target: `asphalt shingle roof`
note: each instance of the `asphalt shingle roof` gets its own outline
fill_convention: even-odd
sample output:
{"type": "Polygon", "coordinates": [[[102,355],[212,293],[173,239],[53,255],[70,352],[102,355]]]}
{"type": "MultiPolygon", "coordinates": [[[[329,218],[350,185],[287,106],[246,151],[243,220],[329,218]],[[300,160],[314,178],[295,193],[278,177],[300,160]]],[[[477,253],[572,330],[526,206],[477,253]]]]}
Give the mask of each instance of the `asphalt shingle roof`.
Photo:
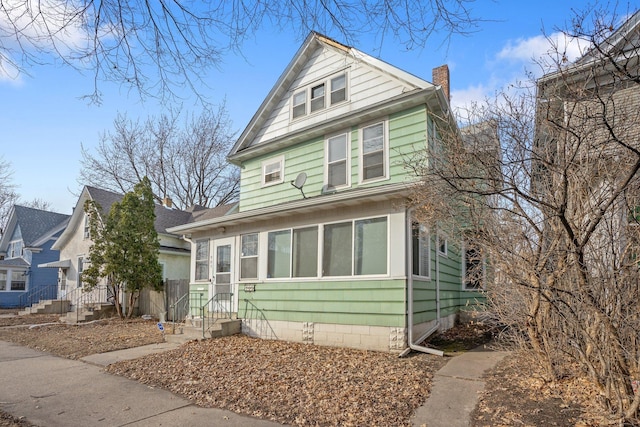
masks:
{"type": "MultiPolygon", "coordinates": [[[[195,213],[184,211],[178,209],[168,208],[161,205],[155,205],[155,212],[156,217],[155,224],[155,228],[158,233],[169,234],[166,229],[191,222],[195,213]]],[[[113,203],[121,201],[124,196],[110,191],[89,186],[86,186],[87,189],[92,199],[99,204],[102,209],[103,214],[107,215],[113,203]]],[[[212,209],[205,209],[196,212],[201,213],[210,211],[212,209]]],[[[218,209],[213,207],[213,210],[218,209]]],[[[225,211],[219,215],[224,214],[225,211]]]]}
{"type": "Polygon", "coordinates": [[[22,206],[16,204],[14,208],[17,226],[19,226],[25,246],[31,246],[37,240],[47,233],[67,220],[71,216],[63,214],[22,206]]]}

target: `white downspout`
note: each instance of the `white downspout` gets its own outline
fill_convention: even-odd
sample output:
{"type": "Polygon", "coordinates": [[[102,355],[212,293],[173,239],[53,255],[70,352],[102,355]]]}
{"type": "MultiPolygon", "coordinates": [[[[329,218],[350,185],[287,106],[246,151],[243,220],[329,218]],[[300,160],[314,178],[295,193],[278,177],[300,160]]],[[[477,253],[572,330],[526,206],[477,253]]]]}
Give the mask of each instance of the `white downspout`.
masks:
{"type": "Polygon", "coordinates": [[[406,210],[406,272],[408,293],[407,300],[407,312],[408,346],[399,356],[404,357],[413,350],[440,356],[444,356],[444,352],[436,349],[421,346],[417,344],[425,340],[429,336],[438,330],[440,326],[440,300],[439,277],[439,265],[436,247],[436,322],[434,326],[421,336],[414,341],[413,336],[413,288],[412,229],[412,209],[406,210]]]}

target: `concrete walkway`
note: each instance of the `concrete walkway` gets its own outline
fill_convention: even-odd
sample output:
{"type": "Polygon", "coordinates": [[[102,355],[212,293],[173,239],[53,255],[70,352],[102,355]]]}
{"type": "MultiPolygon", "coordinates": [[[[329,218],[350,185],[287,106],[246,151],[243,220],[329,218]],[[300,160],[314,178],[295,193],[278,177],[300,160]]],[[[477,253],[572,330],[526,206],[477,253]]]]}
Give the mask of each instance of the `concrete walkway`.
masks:
{"type": "Polygon", "coordinates": [[[451,358],[446,365],[435,374],[431,393],[424,405],[417,410],[412,419],[413,426],[420,427],[465,427],[470,425],[470,415],[478,401],[478,393],[484,390],[485,381],[481,378],[485,372],[493,367],[506,356],[508,352],[491,350],[483,346],[451,358]]]}
{"type": "MultiPolygon", "coordinates": [[[[81,361],[65,359],[0,340],[0,409],[41,426],[183,426],[274,426],[280,424],[236,414],[226,410],[197,407],[189,401],[164,390],[155,388],[121,377],[105,373],[102,368],[114,362],[141,357],[148,354],[165,351],[178,347],[180,343],[161,343],[84,357],[81,361]]],[[[435,376],[432,391],[424,406],[418,409],[412,420],[413,426],[446,427],[468,426],[470,414],[477,402],[478,394],[485,386],[481,375],[508,354],[480,348],[452,358],[435,376]]]]}

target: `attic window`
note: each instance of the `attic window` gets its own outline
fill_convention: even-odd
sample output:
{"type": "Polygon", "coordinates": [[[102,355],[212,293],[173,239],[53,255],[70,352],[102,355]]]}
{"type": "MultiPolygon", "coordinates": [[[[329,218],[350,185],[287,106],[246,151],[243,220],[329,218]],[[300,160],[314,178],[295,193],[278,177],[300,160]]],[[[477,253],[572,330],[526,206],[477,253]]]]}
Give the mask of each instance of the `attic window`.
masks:
{"type": "Polygon", "coordinates": [[[346,100],[346,74],[343,74],[331,79],[331,93],[330,97],[331,105],[341,102],[346,100]]]}
{"type": "Polygon", "coordinates": [[[347,73],[343,72],[328,77],[322,80],[316,81],[309,85],[294,92],[291,102],[291,118],[296,119],[332,106],[347,100],[347,73]],[[307,104],[309,104],[309,111],[307,111],[307,104]]]}
{"type": "Polygon", "coordinates": [[[293,95],[293,104],[292,115],[294,119],[298,117],[306,115],[306,91],[301,91],[293,95]]]}
{"type": "Polygon", "coordinates": [[[323,84],[316,86],[311,89],[311,113],[325,108],[325,86],[323,82],[323,84]]]}

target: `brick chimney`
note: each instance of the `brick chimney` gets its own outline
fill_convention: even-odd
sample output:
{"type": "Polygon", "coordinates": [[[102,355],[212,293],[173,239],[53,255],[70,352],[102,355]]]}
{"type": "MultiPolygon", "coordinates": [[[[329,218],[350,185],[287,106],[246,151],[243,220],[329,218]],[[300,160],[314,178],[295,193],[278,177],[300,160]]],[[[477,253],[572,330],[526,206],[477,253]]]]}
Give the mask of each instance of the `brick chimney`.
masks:
{"type": "Polygon", "coordinates": [[[165,196],[162,203],[164,207],[171,209],[173,206],[172,200],[170,197],[166,196],[165,196]]]}
{"type": "Polygon", "coordinates": [[[441,86],[443,90],[445,96],[448,101],[450,101],[450,75],[448,66],[449,65],[445,64],[438,67],[432,69],[432,82],[434,85],[441,86]]]}

